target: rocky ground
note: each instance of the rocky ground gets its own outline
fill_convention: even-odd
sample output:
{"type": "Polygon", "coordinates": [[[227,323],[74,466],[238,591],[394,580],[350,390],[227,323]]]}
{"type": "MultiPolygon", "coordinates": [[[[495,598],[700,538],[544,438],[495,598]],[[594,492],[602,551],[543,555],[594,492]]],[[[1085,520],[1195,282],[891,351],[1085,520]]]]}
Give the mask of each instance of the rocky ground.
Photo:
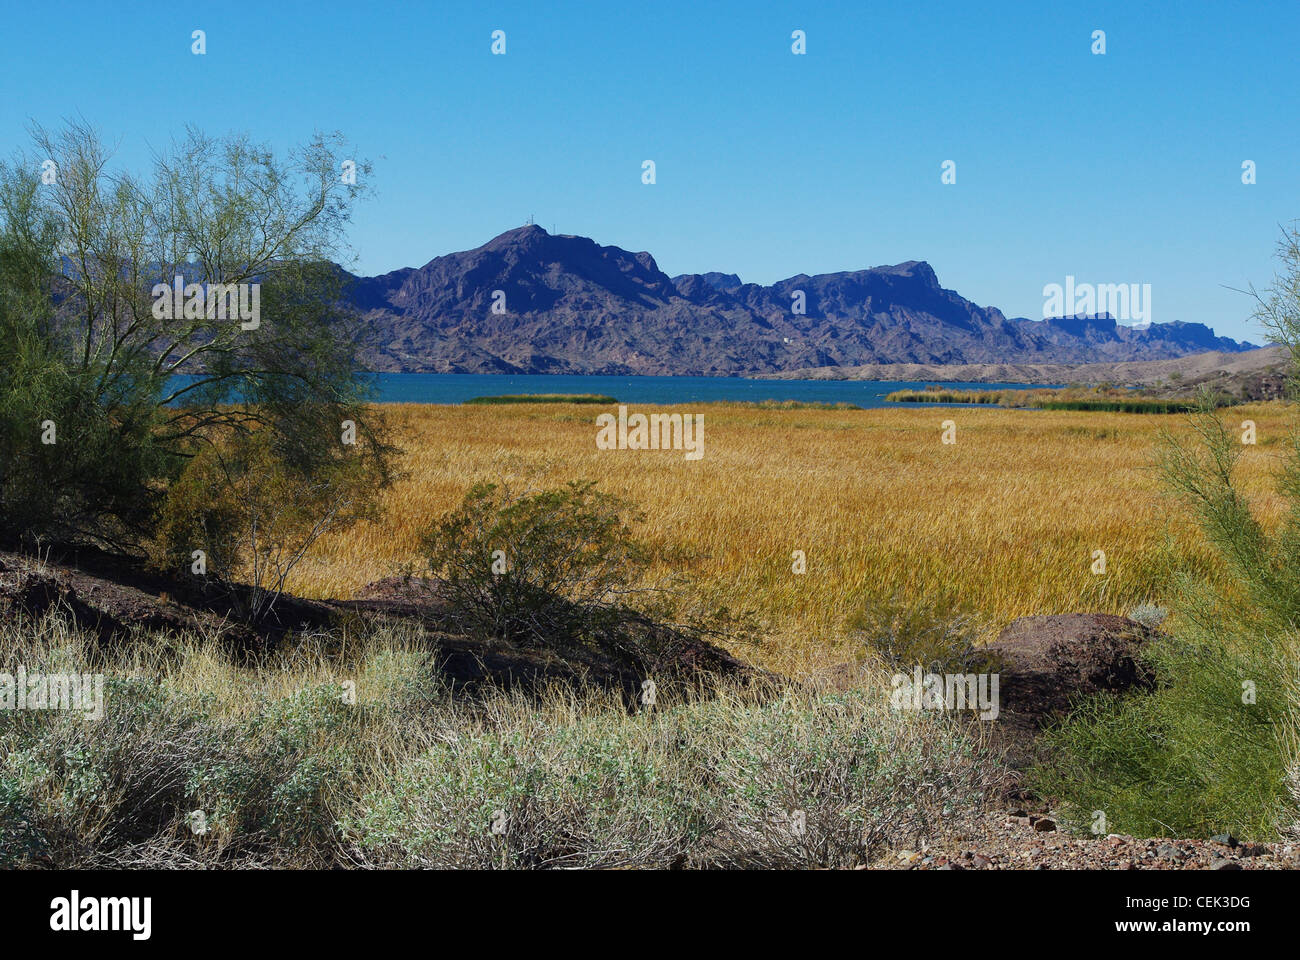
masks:
{"type": "Polygon", "coordinates": [[[1009,774],[1000,800],[960,821],[949,822],[940,839],[887,853],[873,865],[873,869],[938,870],[1031,870],[1044,869],[1187,870],[1300,869],[1300,838],[1294,843],[1241,843],[1235,837],[1145,839],[1110,833],[1102,835],[1069,831],[1047,804],[1022,788],[1019,771],[1040,757],[1037,734],[1041,727],[1062,714],[1076,697],[1101,691],[1139,691],[1155,682],[1140,660],[1141,647],[1154,636],[1151,629],[1126,618],[1103,614],[1072,614],[1021,618],[1008,626],[989,649],[1000,662],[1001,714],[989,726],[993,746],[1005,753],[1009,774]]]}
{"type": "Polygon", "coordinates": [[[1243,843],[1227,835],[1206,839],[1141,839],[1126,835],[1080,836],[1063,831],[1050,814],[1032,813],[1021,807],[1006,810],[986,811],[966,824],[955,825],[948,839],[916,849],[891,850],[874,865],[873,869],[938,870],[1057,870],[1101,869],[1112,870],[1272,870],[1300,868],[1300,844],[1243,843]]]}
{"type": "Polygon", "coordinates": [[[124,559],[84,548],[38,557],[0,550],[0,622],[59,611],[106,646],[126,642],[139,630],[164,633],[197,632],[216,639],[234,653],[260,655],[300,633],[325,633],[344,623],[404,623],[417,625],[437,652],[442,675],[457,687],[487,682],[501,687],[542,688],[553,682],[621,689],[635,697],[645,676],[663,677],[666,682],[694,683],[700,676],[728,677],[748,681],[767,676],[700,637],[641,618],[630,618],[627,627],[638,637],[641,663],[587,647],[562,652],[479,639],[464,631],[435,581],[416,577],[390,578],[371,584],[349,600],[309,600],[285,594],[277,598],[269,613],[253,624],[239,614],[247,605],[247,589],[189,577],[168,577],[124,559]]]}

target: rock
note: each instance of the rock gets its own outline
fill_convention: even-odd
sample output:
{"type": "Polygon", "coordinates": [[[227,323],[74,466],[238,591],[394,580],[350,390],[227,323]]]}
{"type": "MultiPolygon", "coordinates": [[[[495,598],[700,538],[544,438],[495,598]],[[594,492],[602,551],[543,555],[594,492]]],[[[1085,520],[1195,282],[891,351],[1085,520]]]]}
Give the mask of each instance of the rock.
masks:
{"type": "Polygon", "coordinates": [[[1226,845],[1231,848],[1237,847],[1239,842],[1236,838],[1229,834],[1221,834],[1210,837],[1210,842],[1226,845]]]}
{"type": "Polygon", "coordinates": [[[282,593],[272,611],[254,622],[243,618],[232,597],[249,594],[246,585],[217,590],[201,578],[162,575],[132,561],[86,547],[40,560],[5,551],[0,557],[7,570],[0,578],[0,624],[17,618],[32,619],[57,609],[105,645],[129,640],[138,631],[177,633],[192,631],[216,638],[232,652],[267,651],[305,630],[331,630],[342,622],[399,620],[436,630],[436,651],[441,675],[458,690],[485,683],[526,692],[541,691],[558,683],[575,688],[599,687],[622,692],[630,704],[637,702],[644,678],[653,676],[662,694],[666,684],[695,687],[704,676],[730,676],[743,682],[780,680],[742,663],[721,647],[640,614],[630,614],[624,624],[630,640],[627,656],[586,647],[558,650],[499,642],[488,643],[450,614],[441,598],[441,582],[416,578],[391,578],[367,586],[365,600],[310,600],[282,593]]]}
{"type": "Polygon", "coordinates": [[[998,659],[1001,668],[1000,687],[1003,708],[1039,716],[1064,710],[1078,696],[1104,691],[1121,692],[1137,687],[1150,689],[1155,679],[1140,658],[1141,649],[1155,632],[1131,619],[1108,614],[1083,613],[1049,616],[1032,616],[1014,620],[986,650],[998,659]]]}
{"type": "Polygon", "coordinates": [[[415,576],[390,576],[366,584],[356,594],[356,600],[373,601],[401,601],[435,603],[443,603],[449,601],[449,592],[446,582],[440,579],[415,576]]]}
{"type": "Polygon", "coordinates": [[[1221,858],[1216,858],[1211,862],[1210,869],[1217,870],[1238,871],[1242,869],[1241,865],[1234,861],[1221,858]]]}
{"type": "Polygon", "coordinates": [[[1007,748],[1008,761],[1013,768],[1024,768],[1042,759],[1036,744],[1038,730],[1067,711],[1077,698],[1104,691],[1118,692],[1134,689],[1151,689],[1155,678],[1141,659],[1141,650],[1156,632],[1128,618],[1102,613],[1079,613],[1061,615],[1024,617],[1011,622],[985,650],[990,659],[989,669],[999,673],[999,718],[991,727],[994,738],[1007,748]]]}
{"type": "Polygon", "coordinates": [[[1052,832],[1056,830],[1056,825],[1054,821],[1045,818],[1034,821],[1033,826],[1034,831],[1039,832],[1052,832]]]}
{"type": "Polygon", "coordinates": [[[1156,853],[1158,857],[1171,860],[1180,860],[1184,859],[1185,855],[1182,851],[1170,844],[1162,844],[1157,849],[1156,853]]]}

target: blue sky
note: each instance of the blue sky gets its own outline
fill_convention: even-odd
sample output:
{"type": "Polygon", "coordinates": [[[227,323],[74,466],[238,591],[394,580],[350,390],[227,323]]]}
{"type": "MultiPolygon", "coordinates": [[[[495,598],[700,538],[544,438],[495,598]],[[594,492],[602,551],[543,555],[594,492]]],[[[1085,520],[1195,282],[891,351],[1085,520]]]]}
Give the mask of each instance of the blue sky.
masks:
{"type": "Polygon", "coordinates": [[[1300,217],[1300,2],[1248,3],[735,3],[727,2],[317,3],[26,4],[9,9],[0,42],[0,154],[26,144],[26,125],[82,115],[115,142],[122,164],[134,167],[191,121],[211,133],[242,131],[281,149],[320,130],[342,130],[374,164],[373,198],[358,211],[351,236],[363,274],[419,265],[440,254],[476,246],[533,216],[545,227],[652,254],[668,274],[722,270],[755,282],[918,259],[930,261],[943,285],[1013,316],[1041,317],[1045,283],[1151,283],[1153,321],[1201,321],[1228,335],[1262,339],[1248,323],[1249,300],[1227,288],[1269,282],[1280,224],[1300,217]],[[189,52],[194,28],[207,31],[206,56],[189,52]],[[790,52],[794,29],[807,32],[807,55],[790,52]],[[1089,52],[1094,29],[1106,31],[1106,55],[1089,52]],[[506,31],[506,56],[489,52],[495,29],[506,31]],[[1241,184],[1242,161],[1256,162],[1257,184],[1241,184]],[[656,161],[657,183],[641,184],[641,164],[656,161]],[[956,162],[956,184],[939,182],[945,160],[956,162]]]}

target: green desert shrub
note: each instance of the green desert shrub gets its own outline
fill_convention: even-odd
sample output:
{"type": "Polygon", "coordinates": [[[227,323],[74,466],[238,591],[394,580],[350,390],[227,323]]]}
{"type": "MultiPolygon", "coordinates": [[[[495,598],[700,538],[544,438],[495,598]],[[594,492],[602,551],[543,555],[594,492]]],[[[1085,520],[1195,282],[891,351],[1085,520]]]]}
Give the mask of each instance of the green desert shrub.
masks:
{"type": "Polygon", "coordinates": [[[20,792],[46,841],[64,864],[112,864],[119,854],[161,837],[182,839],[190,857],[204,860],[221,854],[270,856],[277,849],[306,860],[333,841],[333,818],[325,801],[330,781],[347,773],[348,758],[338,746],[300,740],[302,715],[310,712],[313,723],[322,723],[335,709],[324,692],[314,691],[298,709],[298,720],[284,718],[276,709],[246,725],[211,717],[201,698],[181,696],[150,680],[112,680],[105,689],[106,715],[102,721],[53,714],[24,736],[11,734],[3,766],[9,788],[20,792]]]}
{"type": "Polygon", "coordinates": [[[567,718],[550,717],[520,699],[495,705],[493,722],[460,729],[396,772],[391,782],[361,800],[359,813],[347,832],[358,837],[365,857],[385,865],[473,868],[540,868],[637,866],[666,867],[695,847],[708,822],[697,809],[703,799],[687,777],[673,723],[653,716],[631,717],[616,702],[567,718]]]}
{"type": "Polygon", "coordinates": [[[846,622],[847,629],[863,643],[868,659],[877,661],[889,671],[907,672],[918,666],[939,674],[981,672],[993,667],[993,659],[978,646],[981,629],[978,617],[958,603],[940,596],[867,596],[846,622]]]}
{"type": "Polygon", "coordinates": [[[845,866],[867,862],[892,843],[907,842],[936,829],[945,816],[977,801],[996,775],[996,765],[979,756],[967,732],[943,717],[893,711],[880,689],[838,696],[792,691],[760,701],[740,693],[631,716],[615,704],[546,723],[519,702],[493,712],[495,724],[446,738],[362,801],[346,832],[356,837],[363,860],[381,865],[488,868],[601,866],[784,867],[845,866]]]}
{"type": "Polygon", "coordinates": [[[883,850],[937,834],[943,821],[976,804],[998,775],[996,763],[980,754],[969,730],[937,714],[893,710],[881,685],[837,695],[793,692],[762,705],[744,706],[722,699],[700,705],[693,721],[710,734],[701,737],[700,770],[717,795],[711,814],[717,819],[705,860],[711,865],[747,868],[847,867],[868,863],[883,850]]]}
{"type": "Polygon", "coordinates": [[[29,672],[104,672],[102,720],[69,711],[0,711],[0,823],[8,839],[2,848],[6,866],[48,861],[64,867],[226,863],[320,865],[337,861],[337,805],[358,791],[354,784],[391,745],[394,729],[411,723],[430,694],[431,685],[414,674],[431,670],[426,656],[403,665],[391,682],[377,682],[392,671],[381,662],[400,654],[388,651],[359,667],[375,695],[357,703],[340,683],[303,677],[286,689],[260,689],[255,676],[242,675],[229,663],[214,668],[213,654],[195,646],[177,651],[173,641],[160,640],[150,657],[119,661],[95,653],[92,639],[76,635],[59,618],[7,628],[7,672],[21,661],[29,672]],[[232,679],[248,687],[234,694],[228,689],[232,679]]]}
{"type": "Polygon", "coordinates": [[[106,673],[103,720],[52,711],[0,711],[0,865],[75,868],[229,866],[577,867],[801,867],[854,865],[941,830],[946,817],[977,800],[997,776],[997,765],[979,751],[970,728],[938,713],[893,710],[886,682],[837,696],[799,687],[723,687],[714,695],[662,694],[655,708],[630,712],[618,692],[572,689],[452,694],[437,675],[428,635],[380,625],[350,653],[311,647],[305,640],[252,665],[236,663],[196,637],[140,637],[130,649],[107,654],[55,616],[42,622],[0,627],[0,669],[12,670],[17,656],[31,670],[106,673]]]}
{"type": "Polygon", "coordinates": [[[162,570],[194,572],[193,551],[202,550],[204,565],[201,575],[208,593],[223,595],[243,619],[256,620],[272,613],[292,571],[324,535],[379,516],[377,492],[381,487],[365,457],[344,455],[300,469],[277,452],[271,431],[261,430],[210,444],[190,460],[161,499],[152,535],[145,545],[152,565],[162,570]]]}
{"type": "Polygon", "coordinates": [[[1168,617],[1168,610],[1161,606],[1150,604],[1139,604],[1129,609],[1127,614],[1128,618],[1152,630],[1159,629],[1168,617]]]}
{"type": "Polygon", "coordinates": [[[11,772],[0,772],[0,869],[4,869],[45,860],[48,854],[48,842],[41,831],[35,805],[25,789],[23,782],[11,772]]]}
{"type": "MultiPolygon", "coordinates": [[[[1214,589],[1208,580],[1185,572],[1178,580],[1177,624],[1173,636],[1157,636],[1145,653],[1159,684],[1154,694],[1099,698],[1084,704],[1049,736],[1052,759],[1038,774],[1040,788],[1064,801],[1070,818],[1080,824],[1096,822],[1099,811],[1110,829],[1150,836],[1201,836],[1223,832],[1261,839],[1273,839],[1300,820],[1300,791],[1296,787],[1300,698],[1297,694],[1296,668],[1300,653],[1300,434],[1293,434],[1281,463],[1276,486],[1287,508],[1276,522],[1266,523],[1237,477],[1236,466],[1246,449],[1237,432],[1215,414],[1216,397],[1203,394],[1197,413],[1189,418],[1190,438],[1164,434],[1158,462],[1167,491],[1192,515],[1220,565],[1231,575],[1226,586],[1214,589]]],[[[1300,231],[1286,230],[1279,252],[1286,271],[1259,297],[1256,316],[1293,355],[1293,391],[1300,371],[1300,231]]]]}
{"type": "Polygon", "coordinates": [[[1053,760],[1035,776],[1040,790],[1049,796],[1063,798],[1064,820],[1086,830],[1104,813],[1107,831],[1145,836],[1204,837],[1224,832],[1255,839],[1273,839],[1289,800],[1285,787],[1287,760],[1279,735],[1292,723],[1295,704],[1283,673],[1284,660],[1262,652],[1232,650],[1220,641],[1159,637],[1146,655],[1162,682],[1154,694],[1123,697],[1106,694],[1087,701],[1045,738],[1053,760]]]}
{"type": "Polygon", "coordinates": [[[461,506],[432,525],[423,542],[430,572],[441,579],[445,596],[466,627],[478,633],[524,645],[558,648],[588,646],[616,651],[625,643],[621,628],[627,617],[626,604],[649,560],[647,552],[634,537],[631,525],[638,520],[624,501],[596,490],[593,482],[574,482],[558,489],[514,495],[494,484],[479,484],[469,491],[461,506]]]}
{"type": "MultiPolygon", "coordinates": [[[[1290,680],[1298,652],[1295,624],[1300,613],[1299,512],[1272,531],[1266,530],[1237,484],[1234,469],[1242,449],[1234,434],[1207,409],[1193,419],[1193,441],[1164,438],[1161,465],[1166,486],[1193,514],[1220,564],[1233,575],[1229,586],[1216,591],[1205,578],[1185,572],[1175,579],[1178,620],[1173,636],[1157,635],[1144,653],[1159,682],[1155,693],[1096,699],[1085,704],[1047,737],[1053,760],[1037,774],[1041,790],[1064,800],[1068,818],[1085,825],[1102,812],[1110,829],[1144,836],[1203,836],[1223,832],[1262,839],[1274,837],[1288,799],[1285,782],[1288,759],[1285,735],[1296,723],[1297,705],[1290,680]]],[[[1284,493],[1295,483],[1292,464],[1281,478],[1284,493]]]]}

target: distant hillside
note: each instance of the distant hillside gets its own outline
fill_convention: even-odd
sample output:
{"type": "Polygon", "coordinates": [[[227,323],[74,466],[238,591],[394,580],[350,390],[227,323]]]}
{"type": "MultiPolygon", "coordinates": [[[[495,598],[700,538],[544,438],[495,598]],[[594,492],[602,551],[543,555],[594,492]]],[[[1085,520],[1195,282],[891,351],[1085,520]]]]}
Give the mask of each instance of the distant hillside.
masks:
{"type": "Polygon", "coordinates": [[[765,375],[773,379],[811,379],[838,380],[1018,383],[1047,384],[1110,384],[1140,387],[1159,387],[1170,395],[1190,394],[1203,385],[1256,400],[1279,395],[1290,354],[1287,347],[1275,346],[1236,353],[1208,352],[1164,360],[1109,362],[1078,364],[898,364],[833,367],[765,375]]]}
{"type": "Polygon", "coordinates": [[[635,253],[580,237],[552,235],[533,224],[503,233],[478,249],[441,256],[421,267],[353,281],[349,295],[367,321],[367,365],[380,371],[682,375],[755,375],[874,364],[1059,363],[1164,359],[1213,350],[1235,352],[1250,348],[1199,324],[1167,323],[1136,330],[1104,317],[1038,321],[1006,318],[996,307],[981,307],[942,287],[929,263],[915,261],[858,271],[793,277],[770,286],[742,283],[737,275],[713,272],[668,278],[648,252],[635,253]],[[503,291],[505,313],[493,313],[494,291],[503,291]],[[796,290],[804,293],[805,313],[794,313],[796,290]]]}

